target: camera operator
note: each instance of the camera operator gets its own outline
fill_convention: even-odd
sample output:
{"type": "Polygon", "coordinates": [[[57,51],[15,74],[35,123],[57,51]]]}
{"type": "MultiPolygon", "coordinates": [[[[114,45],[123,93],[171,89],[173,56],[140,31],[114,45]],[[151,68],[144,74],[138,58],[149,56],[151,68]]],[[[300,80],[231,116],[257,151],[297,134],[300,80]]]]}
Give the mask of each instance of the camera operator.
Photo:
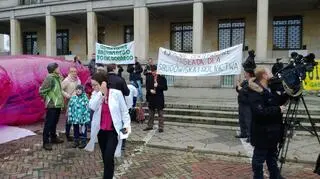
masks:
{"type": "Polygon", "coordinates": [[[251,108],[252,114],[251,139],[250,141],[254,149],[252,161],[252,167],[254,175],[253,178],[256,179],[263,179],[263,163],[266,161],[270,175],[270,179],[277,179],[281,178],[279,169],[277,165],[277,146],[281,139],[283,127],[282,114],[284,110],[284,106],[280,106],[280,102],[283,101],[283,97],[278,95],[275,91],[271,91],[268,85],[269,81],[273,76],[271,72],[268,68],[259,67],[255,71],[255,78],[249,79],[249,86],[248,97],[251,108]]]}

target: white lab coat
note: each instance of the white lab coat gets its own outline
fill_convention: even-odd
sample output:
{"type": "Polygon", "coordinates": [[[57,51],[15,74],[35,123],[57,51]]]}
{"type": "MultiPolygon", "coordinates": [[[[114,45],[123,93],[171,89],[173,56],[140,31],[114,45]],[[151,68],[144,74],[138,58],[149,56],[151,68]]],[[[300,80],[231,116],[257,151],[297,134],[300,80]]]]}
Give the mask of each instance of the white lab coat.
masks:
{"type": "MultiPolygon", "coordinates": [[[[113,89],[109,89],[109,106],[113,124],[118,135],[118,143],[117,148],[115,154],[116,158],[121,156],[121,150],[122,140],[120,140],[120,130],[123,128],[127,128],[129,134],[131,131],[130,118],[126,103],[120,90],[113,89]]],[[[91,137],[89,142],[85,148],[85,150],[89,151],[93,151],[94,149],[95,144],[97,141],[97,136],[100,129],[101,115],[102,104],[103,100],[104,100],[101,92],[96,92],[94,91],[89,102],[89,108],[93,110],[94,112],[92,120],[91,129],[91,137]]]]}
{"type": "Polygon", "coordinates": [[[127,105],[128,109],[131,109],[133,106],[133,98],[138,96],[138,91],[136,87],[131,84],[129,84],[127,85],[129,90],[130,90],[130,92],[128,96],[125,96],[125,98],[127,105]]]}

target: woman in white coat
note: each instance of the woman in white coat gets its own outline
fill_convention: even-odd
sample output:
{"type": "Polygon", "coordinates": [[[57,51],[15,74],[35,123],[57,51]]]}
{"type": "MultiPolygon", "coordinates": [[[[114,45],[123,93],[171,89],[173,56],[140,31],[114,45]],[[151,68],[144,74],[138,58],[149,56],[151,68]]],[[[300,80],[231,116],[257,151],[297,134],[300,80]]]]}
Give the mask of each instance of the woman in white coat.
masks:
{"type": "Polygon", "coordinates": [[[94,90],[89,103],[89,107],[94,111],[92,123],[91,134],[91,139],[87,145],[86,150],[92,151],[94,148],[94,144],[96,140],[96,137],[98,137],[98,142],[101,150],[104,167],[104,179],[112,179],[114,174],[114,157],[117,148],[121,153],[121,146],[120,133],[128,133],[130,128],[130,118],[126,104],[121,91],[114,89],[109,89],[107,86],[107,74],[102,72],[93,74],[92,78],[91,83],[94,90]]]}

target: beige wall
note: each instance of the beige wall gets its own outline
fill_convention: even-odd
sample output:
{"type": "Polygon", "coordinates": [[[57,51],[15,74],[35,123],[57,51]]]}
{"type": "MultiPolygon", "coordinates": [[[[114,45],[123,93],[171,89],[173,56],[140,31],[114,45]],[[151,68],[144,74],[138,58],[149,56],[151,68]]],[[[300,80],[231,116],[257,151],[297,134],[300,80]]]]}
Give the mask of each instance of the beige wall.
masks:
{"type": "MultiPolygon", "coordinates": [[[[76,55],[80,56],[81,60],[86,63],[87,63],[86,51],[86,24],[84,23],[79,24],[73,23],[66,21],[62,21],[57,20],[57,30],[68,29],[69,31],[69,49],[72,53],[72,55],[76,55]]],[[[37,36],[38,48],[40,55],[45,55],[46,53],[46,41],[45,26],[43,25],[38,25],[35,23],[23,23],[21,27],[22,29],[22,33],[25,32],[37,32],[37,36]]]]}
{"type": "Polygon", "coordinates": [[[87,52],[86,43],[87,34],[86,36],[86,22],[79,23],[75,23],[64,21],[60,22],[62,21],[57,20],[57,30],[68,29],[69,31],[69,51],[73,52],[72,53],[72,55],[76,55],[80,56],[81,60],[86,63],[87,63],[87,59],[88,60],[86,56],[87,52]]]}

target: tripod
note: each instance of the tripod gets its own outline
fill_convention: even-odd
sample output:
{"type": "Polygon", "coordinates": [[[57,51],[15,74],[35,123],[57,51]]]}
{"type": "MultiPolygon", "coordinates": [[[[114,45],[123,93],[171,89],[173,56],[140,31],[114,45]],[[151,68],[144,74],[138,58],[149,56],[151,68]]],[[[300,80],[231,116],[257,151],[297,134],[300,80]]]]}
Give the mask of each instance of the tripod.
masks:
{"type": "Polygon", "coordinates": [[[287,161],[286,160],[287,154],[290,142],[293,136],[295,128],[299,126],[303,128],[316,137],[320,145],[320,141],[318,133],[317,133],[315,124],[311,118],[310,114],[302,94],[298,95],[300,96],[290,98],[288,110],[285,117],[284,124],[283,138],[278,147],[278,158],[280,153],[281,154],[279,159],[280,165],[280,174],[281,172],[283,164],[287,161]],[[302,101],[304,107],[309,121],[311,125],[311,129],[309,129],[301,125],[300,121],[297,118],[298,109],[300,101],[302,101]]]}

